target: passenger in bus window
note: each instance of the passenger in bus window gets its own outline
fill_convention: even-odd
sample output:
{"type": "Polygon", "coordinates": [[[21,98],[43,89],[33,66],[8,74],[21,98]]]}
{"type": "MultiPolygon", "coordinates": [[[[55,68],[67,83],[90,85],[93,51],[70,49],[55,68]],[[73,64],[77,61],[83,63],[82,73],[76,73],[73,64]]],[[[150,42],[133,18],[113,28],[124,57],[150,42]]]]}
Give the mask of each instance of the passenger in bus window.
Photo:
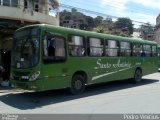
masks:
{"type": "Polygon", "coordinates": [[[70,54],[73,56],[77,56],[77,48],[74,46],[72,46],[70,50],[70,54]]]}
{"type": "Polygon", "coordinates": [[[55,51],[54,38],[52,38],[49,43],[48,52],[48,56],[55,56],[55,51]]]}
{"type": "Polygon", "coordinates": [[[82,49],[81,53],[83,57],[85,54],[85,48],[82,48],[82,49]]]}
{"type": "Polygon", "coordinates": [[[76,52],[77,50],[77,56],[84,56],[85,54],[85,48],[77,47],[77,48],[76,52]]]}
{"type": "Polygon", "coordinates": [[[141,56],[144,57],[145,57],[145,52],[143,51],[141,51],[141,56]]]}

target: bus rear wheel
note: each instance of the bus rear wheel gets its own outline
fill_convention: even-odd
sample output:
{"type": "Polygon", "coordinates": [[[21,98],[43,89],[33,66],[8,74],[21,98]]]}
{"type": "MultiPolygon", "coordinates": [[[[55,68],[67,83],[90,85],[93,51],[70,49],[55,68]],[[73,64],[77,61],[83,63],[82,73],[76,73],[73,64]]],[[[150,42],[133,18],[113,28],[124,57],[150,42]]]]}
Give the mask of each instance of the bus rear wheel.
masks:
{"type": "Polygon", "coordinates": [[[83,92],[85,89],[85,80],[83,76],[79,74],[75,75],[74,75],[71,82],[70,92],[73,94],[79,94],[83,93],[83,92]]]}
{"type": "Polygon", "coordinates": [[[134,77],[132,81],[133,83],[137,83],[141,82],[142,78],[142,73],[141,69],[137,69],[135,72],[134,77]]]}

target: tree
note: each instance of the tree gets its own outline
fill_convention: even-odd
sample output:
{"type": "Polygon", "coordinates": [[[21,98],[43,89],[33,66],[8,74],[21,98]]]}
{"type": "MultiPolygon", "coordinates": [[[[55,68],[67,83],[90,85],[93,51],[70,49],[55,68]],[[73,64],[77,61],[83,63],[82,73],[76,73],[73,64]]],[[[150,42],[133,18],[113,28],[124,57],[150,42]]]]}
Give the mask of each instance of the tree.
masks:
{"type": "Polygon", "coordinates": [[[110,34],[111,34],[111,32],[107,30],[102,26],[100,25],[101,26],[98,26],[92,30],[99,33],[110,34]]]}
{"type": "Polygon", "coordinates": [[[94,19],[92,17],[88,16],[85,17],[87,23],[87,27],[90,28],[94,28],[94,19]]]}
{"type": "Polygon", "coordinates": [[[73,8],[71,10],[72,13],[76,13],[77,11],[77,9],[73,8]]]}
{"type": "Polygon", "coordinates": [[[69,12],[65,10],[64,10],[58,14],[60,14],[60,25],[63,26],[63,21],[72,19],[71,16],[71,12],[69,12]]]}
{"type": "Polygon", "coordinates": [[[133,32],[133,26],[132,21],[128,18],[118,18],[118,20],[114,23],[114,27],[115,29],[119,29],[123,30],[124,29],[128,30],[128,34],[131,35],[133,32]]]}
{"type": "Polygon", "coordinates": [[[96,27],[102,24],[103,20],[103,17],[99,16],[98,16],[94,19],[94,23],[96,27]]]}

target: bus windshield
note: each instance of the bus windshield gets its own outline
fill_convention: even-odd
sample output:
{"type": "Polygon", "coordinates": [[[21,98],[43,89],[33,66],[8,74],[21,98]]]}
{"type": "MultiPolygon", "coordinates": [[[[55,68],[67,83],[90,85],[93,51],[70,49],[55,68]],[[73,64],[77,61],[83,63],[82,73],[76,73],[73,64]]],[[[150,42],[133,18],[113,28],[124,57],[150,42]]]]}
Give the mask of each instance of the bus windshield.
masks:
{"type": "Polygon", "coordinates": [[[40,31],[39,27],[30,27],[28,28],[22,29],[16,32],[14,38],[13,42],[12,55],[12,66],[18,68],[29,68],[35,66],[37,63],[38,65],[39,57],[39,50],[40,44],[39,46],[40,40],[40,31]]]}

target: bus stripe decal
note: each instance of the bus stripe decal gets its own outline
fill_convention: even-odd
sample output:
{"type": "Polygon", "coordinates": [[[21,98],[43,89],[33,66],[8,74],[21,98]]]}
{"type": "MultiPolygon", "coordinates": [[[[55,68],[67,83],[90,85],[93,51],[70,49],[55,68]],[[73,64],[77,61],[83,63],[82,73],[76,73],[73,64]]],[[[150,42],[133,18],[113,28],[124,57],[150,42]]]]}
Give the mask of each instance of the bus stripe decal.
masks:
{"type": "Polygon", "coordinates": [[[93,77],[92,80],[93,81],[97,79],[101,78],[105,76],[107,76],[111,74],[112,74],[123,71],[133,68],[131,67],[129,68],[122,69],[117,71],[104,74],[97,76],[93,77]]]}

